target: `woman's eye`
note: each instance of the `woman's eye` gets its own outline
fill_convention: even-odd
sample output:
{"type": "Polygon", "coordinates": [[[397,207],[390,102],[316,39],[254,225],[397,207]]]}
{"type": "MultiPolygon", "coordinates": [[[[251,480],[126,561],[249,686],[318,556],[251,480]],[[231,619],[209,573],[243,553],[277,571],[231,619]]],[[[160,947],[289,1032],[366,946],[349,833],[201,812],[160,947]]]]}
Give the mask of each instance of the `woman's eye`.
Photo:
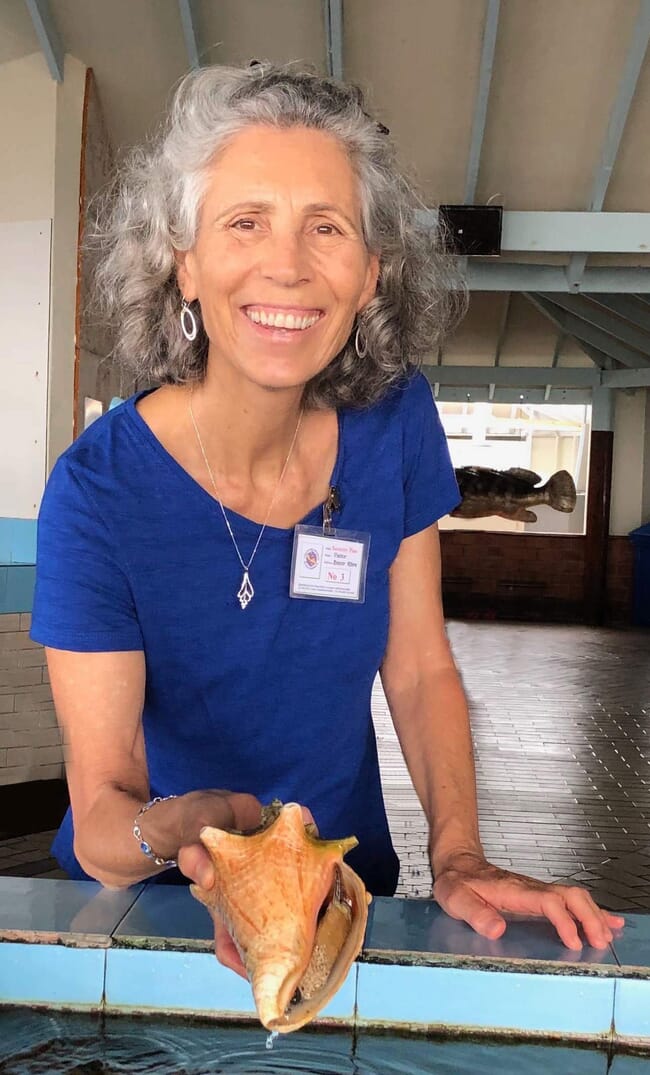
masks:
{"type": "Polygon", "coordinates": [[[316,230],[319,234],[330,235],[339,234],[339,230],[332,224],[318,224],[316,230]]]}
{"type": "Polygon", "coordinates": [[[254,229],[256,222],[249,218],[242,218],[232,223],[231,227],[240,230],[249,231],[254,229]]]}

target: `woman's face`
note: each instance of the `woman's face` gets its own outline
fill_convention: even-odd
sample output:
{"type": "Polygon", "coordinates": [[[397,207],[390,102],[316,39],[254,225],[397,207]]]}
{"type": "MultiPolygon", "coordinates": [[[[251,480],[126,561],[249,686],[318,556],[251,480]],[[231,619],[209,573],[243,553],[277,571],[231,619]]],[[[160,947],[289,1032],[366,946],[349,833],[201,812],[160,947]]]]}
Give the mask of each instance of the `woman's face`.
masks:
{"type": "Polygon", "coordinates": [[[195,246],[179,258],[178,280],[186,301],[199,300],[203,323],[210,342],[209,363],[228,363],[236,375],[263,387],[278,389],[303,385],[329,364],[348,339],[356,316],[375,294],[379,259],[368,252],[362,236],[358,185],[346,153],[333,136],[303,127],[284,130],[255,126],[238,133],[211,165],[195,246]]]}

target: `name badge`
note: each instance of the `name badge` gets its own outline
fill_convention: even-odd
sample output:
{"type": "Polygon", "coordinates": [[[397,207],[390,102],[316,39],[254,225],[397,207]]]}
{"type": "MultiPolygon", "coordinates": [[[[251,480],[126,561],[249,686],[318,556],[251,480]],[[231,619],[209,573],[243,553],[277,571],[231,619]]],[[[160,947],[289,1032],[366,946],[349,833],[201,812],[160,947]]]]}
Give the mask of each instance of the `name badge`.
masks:
{"type": "Polygon", "coordinates": [[[364,602],[370,534],[329,528],[324,532],[324,528],[299,525],[295,527],[291,572],[290,595],[295,598],[350,601],[360,603],[364,602]]]}

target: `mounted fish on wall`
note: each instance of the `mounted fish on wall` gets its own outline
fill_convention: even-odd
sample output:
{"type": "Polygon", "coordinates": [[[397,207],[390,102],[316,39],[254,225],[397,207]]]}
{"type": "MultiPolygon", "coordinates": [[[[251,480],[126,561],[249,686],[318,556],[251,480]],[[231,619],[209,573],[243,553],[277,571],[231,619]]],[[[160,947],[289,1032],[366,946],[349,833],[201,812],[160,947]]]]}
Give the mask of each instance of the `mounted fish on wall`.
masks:
{"type": "Polygon", "coordinates": [[[285,1033],[299,1029],[317,1015],[343,983],[363,944],[370,898],[359,876],[341,860],[358,842],[354,836],[339,840],[319,840],[314,824],[304,824],[301,807],[296,802],[283,805],[276,800],[263,810],[261,827],[245,835],[205,826],[199,836],[211,857],[217,881],[210,891],[191,884],[192,895],[207,906],[214,918],[227,926],[249,977],[260,1022],[269,1030],[285,1033]]]}
{"type": "Polygon", "coordinates": [[[456,468],[455,472],[462,498],[461,504],[451,512],[452,516],[469,519],[495,515],[509,520],[532,523],[537,521],[537,516],[530,508],[539,505],[547,505],[556,510],[567,513],[573,512],[576,504],[576,488],[572,477],[566,469],[558,471],[542,486],[540,474],[521,468],[512,468],[503,471],[477,466],[456,468]]]}

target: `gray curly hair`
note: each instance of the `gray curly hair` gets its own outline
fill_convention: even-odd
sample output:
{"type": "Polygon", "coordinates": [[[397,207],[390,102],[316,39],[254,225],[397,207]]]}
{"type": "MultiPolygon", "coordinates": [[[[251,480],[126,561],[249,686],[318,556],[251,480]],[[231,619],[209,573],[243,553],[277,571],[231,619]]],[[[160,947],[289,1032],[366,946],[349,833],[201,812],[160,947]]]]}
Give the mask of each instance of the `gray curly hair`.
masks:
{"type": "Polygon", "coordinates": [[[201,382],[206,370],[209,341],[202,327],[193,343],[184,338],[180,324],[181,297],[176,278],[175,251],[190,250],[195,240],[208,166],[227,141],[247,126],[264,125],[281,128],[300,126],[322,130],[336,137],[345,148],[359,182],[363,235],[368,249],[379,255],[380,273],[376,294],[359,315],[346,345],[306,387],[305,405],[313,407],[361,406],[375,402],[418,367],[427,354],[435,353],[445,332],[464,310],[465,296],[439,230],[423,228],[416,216],[422,204],[395,162],[395,151],[385,129],[366,113],[360,88],[286,66],[257,64],[248,68],[208,67],[187,74],[176,90],[168,118],[154,142],[132,153],[97,206],[89,243],[98,259],[95,277],[96,301],[115,329],[115,357],[135,374],[140,384],[201,382]],[[360,358],[354,346],[357,327],[365,344],[360,358]]]}

